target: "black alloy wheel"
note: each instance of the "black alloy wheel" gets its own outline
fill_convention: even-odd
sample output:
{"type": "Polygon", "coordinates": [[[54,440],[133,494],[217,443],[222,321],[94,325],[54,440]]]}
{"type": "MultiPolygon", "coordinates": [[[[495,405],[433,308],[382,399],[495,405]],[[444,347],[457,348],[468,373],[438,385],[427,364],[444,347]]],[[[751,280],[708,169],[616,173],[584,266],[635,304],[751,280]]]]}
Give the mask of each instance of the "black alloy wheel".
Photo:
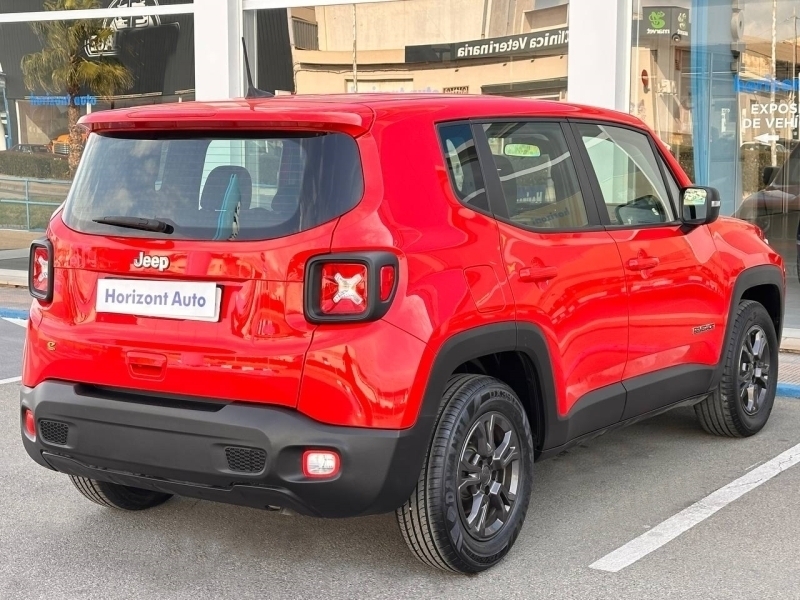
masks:
{"type": "Polygon", "coordinates": [[[518,435],[513,425],[500,413],[494,411],[481,415],[472,427],[463,446],[459,466],[460,515],[469,534],[478,541],[485,541],[494,537],[507,522],[516,500],[519,487],[521,466],[518,435]]]}
{"type": "Polygon", "coordinates": [[[756,414],[764,404],[769,391],[770,363],[770,351],[766,332],[758,325],[752,325],[745,335],[740,356],[740,370],[738,379],[739,389],[739,396],[746,414],[752,416],[756,414]]]}

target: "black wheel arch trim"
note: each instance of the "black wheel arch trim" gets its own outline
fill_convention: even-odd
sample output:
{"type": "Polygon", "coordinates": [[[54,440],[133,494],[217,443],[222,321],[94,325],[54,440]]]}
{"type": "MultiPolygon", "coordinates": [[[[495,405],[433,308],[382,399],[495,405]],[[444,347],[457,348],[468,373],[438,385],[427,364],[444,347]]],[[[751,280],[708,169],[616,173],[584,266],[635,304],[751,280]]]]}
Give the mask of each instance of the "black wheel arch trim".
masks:
{"type": "MultiPolygon", "coordinates": [[[[542,448],[565,443],[570,435],[570,421],[574,422],[572,415],[564,418],[557,415],[555,384],[550,355],[545,335],[539,328],[531,324],[511,321],[507,321],[474,328],[455,335],[445,342],[436,355],[415,427],[422,429],[418,439],[426,438],[427,442],[422,450],[427,451],[442,397],[449,379],[460,365],[484,356],[502,352],[521,352],[527,356],[535,372],[534,391],[538,397],[529,399],[535,412],[531,425],[537,457],[542,448]]],[[[423,457],[421,452],[412,459],[421,466],[423,457]]],[[[598,428],[613,423],[597,424],[598,428]]]]}
{"type": "Polygon", "coordinates": [[[746,291],[755,287],[765,285],[773,285],[778,289],[780,301],[779,320],[776,330],[776,334],[779,346],[782,338],[782,331],[784,322],[785,302],[785,283],[783,273],[777,265],[758,265],[744,270],[738,275],[732,293],[719,362],[714,372],[710,389],[716,388],[721,380],[723,374],[725,355],[724,348],[730,335],[735,320],[738,307],[746,291]]]}

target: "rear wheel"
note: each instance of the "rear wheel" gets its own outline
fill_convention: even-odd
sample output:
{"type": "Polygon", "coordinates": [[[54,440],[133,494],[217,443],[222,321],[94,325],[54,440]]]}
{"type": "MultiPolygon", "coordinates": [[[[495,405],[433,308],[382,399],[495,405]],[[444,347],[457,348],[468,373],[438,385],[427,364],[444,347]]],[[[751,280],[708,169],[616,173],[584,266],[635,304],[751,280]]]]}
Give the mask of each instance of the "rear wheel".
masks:
{"type": "Polygon", "coordinates": [[[695,406],[695,410],[702,427],[710,433],[734,437],[745,437],[753,435],[764,427],[772,410],[777,389],[778,355],[779,348],[774,325],[770,316],[762,305],[753,301],[741,301],[725,351],[725,363],[722,379],[718,387],[710,397],[695,406]]]}
{"type": "Polygon", "coordinates": [[[487,376],[459,375],[451,380],[445,393],[431,444],[415,490],[407,502],[396,513],[401,531],[410,549],[423,563],[448,571],[475,573],[488,569],[499,562],[512,547],[524,522],[532,487],[533,444],[526,413],[515,393],[505,384],[487,376]]]}
{"type": "Polygon", "coordinates": [[[131,511],[136,511],[151,508],[162,504],[171,498],[170,494],[147,490],[76,476],[70,476],[71,481],[82,495],[93,502],[105,507],[131,511]]]}

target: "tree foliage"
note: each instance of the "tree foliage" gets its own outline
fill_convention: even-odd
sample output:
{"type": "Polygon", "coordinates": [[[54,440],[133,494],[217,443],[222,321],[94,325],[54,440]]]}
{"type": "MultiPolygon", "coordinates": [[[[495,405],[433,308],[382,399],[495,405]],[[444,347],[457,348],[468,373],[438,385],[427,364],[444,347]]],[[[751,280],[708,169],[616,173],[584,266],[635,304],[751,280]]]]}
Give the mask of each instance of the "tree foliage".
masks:
{"type": "MultiPolygon", "coordinates": [[[[110,97],[133,86],[133,79],[127,68],[114,57],[88,58],[85,49],[89,42],[101,47],[115,32],[110,28],[104,27],[101,20],[75,20],[71,21],[44,21],[30,24],[44,45],[41,51],[23,56],[21,64],[25,85],[30,90],[41,89],[49,93],[59,94],[63,93],[70,97],[68,115],[70,134],[70,168],[74,170],[77,166],[82,150],[82,138],[77,127],[79,112],[74,99],[84,90],[99,97],[110,97]]],[[[99,0],[46,0],[43,7],[49,11],[95,9],[101,6],[99,0]]]]}

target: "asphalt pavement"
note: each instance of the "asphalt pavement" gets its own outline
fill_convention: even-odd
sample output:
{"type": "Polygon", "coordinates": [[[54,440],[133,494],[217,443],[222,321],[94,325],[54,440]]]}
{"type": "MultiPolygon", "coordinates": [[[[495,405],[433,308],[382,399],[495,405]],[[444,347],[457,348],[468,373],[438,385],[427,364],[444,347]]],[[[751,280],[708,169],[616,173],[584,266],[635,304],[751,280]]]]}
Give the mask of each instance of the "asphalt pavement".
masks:
{"type": "MultiPolygon", "coordinates": [[[[154,510],[127,514],[95,506],[77,493],[66,476],[43,469],[27,457],[20,440],[18,382],[0,385],[0,599],[117,599],[428,598],[675,598],[800,599],[800,466],[789,466],[771,479],[759,476],[756,487],[649,554],[614,574],[589,566],[687,509],[710,504],[706,496],[770,465],[770,460],[800,444],[800,400],[778,398],[770,423],[758,436],[744,440],[719,439],[702,432],[691,409],[681,409],[598,438],[535,466],[535,489],[527,521],[511,554],[491,572],[471,577],[439,573],[418,563],[407,551],[392,515],[345,520],[322,520],[177,498],[154,510]]],[[[23,328],[0,318],[0,381],[18,374],[23,328]]]]}

